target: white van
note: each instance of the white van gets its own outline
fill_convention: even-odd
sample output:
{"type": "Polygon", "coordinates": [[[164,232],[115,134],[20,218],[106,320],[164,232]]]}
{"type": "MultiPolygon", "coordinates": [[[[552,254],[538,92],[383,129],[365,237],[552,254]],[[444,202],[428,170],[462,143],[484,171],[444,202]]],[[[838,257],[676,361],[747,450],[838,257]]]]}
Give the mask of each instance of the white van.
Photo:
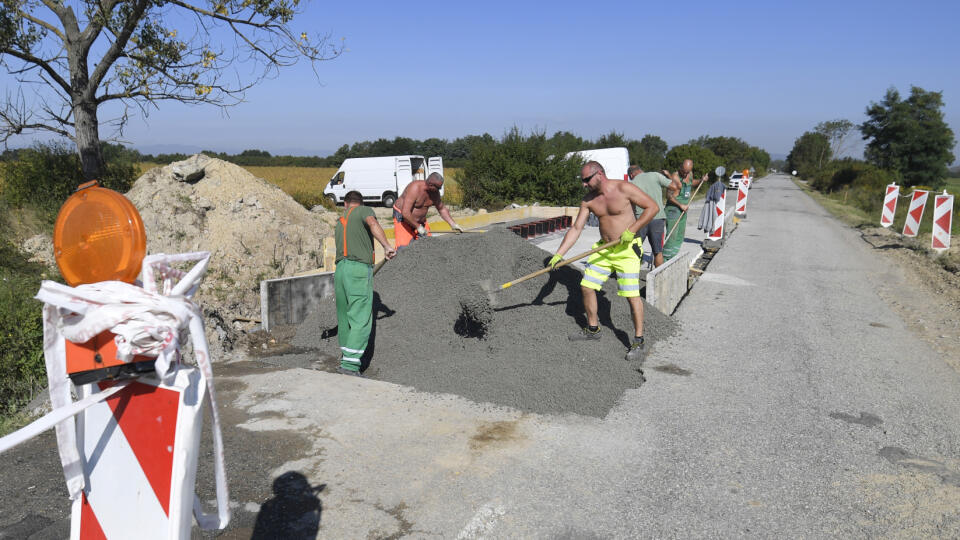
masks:
{"type": "Polygon", "coordinates": [[[568,159],[574,155],[578,155],[585,161],[596,161],[603,166],[607,178],[619,180],[619,179],[628,180],[629,155],[628,150],[624,147],[615,147],[617,148],[596,149],[567,153],[564,159],[568,159]]]}
{"type": "Polygon", "coordinates": [[[417,155],[361,158],[349,158],[345,160],[324,190],[324,195],[335,204],[342,203],[346,193],[356,190],[361,193],[365,202],[380,202],[386,207],[392,207],[397,198],[411,181],[424,180],[433,172],[444,175],[442,157],[432,157],[428,159],[417,155]]]}

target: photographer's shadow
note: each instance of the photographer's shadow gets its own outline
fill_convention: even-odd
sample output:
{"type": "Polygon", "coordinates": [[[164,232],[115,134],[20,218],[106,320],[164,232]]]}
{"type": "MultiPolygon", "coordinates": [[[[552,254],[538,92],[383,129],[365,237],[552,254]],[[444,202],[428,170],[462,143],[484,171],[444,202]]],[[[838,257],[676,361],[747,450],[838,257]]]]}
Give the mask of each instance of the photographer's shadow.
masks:
{"type": "Polygon", "coordinates": [[[251,540],[294,539],[316,539],[320,524],[322,509],[322,503],[317,494],[324,489],[326,485],[311,486],[305,476],[295,471],[288,471],[275,479],[273,483],[274,496],[263,504],[257,516],[251,540]]]}

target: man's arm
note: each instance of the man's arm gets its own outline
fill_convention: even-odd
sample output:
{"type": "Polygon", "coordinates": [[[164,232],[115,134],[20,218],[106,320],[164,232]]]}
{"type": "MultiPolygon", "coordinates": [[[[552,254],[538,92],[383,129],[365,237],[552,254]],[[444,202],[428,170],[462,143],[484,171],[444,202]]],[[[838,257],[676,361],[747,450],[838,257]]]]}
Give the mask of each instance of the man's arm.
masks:
{"type": "Polygon", "coordinates": [[[453,230],[461,232],[464,230],[455,222],[451,216],[447,207],[443,204],[441,196],[439,192],[429,193],[429,195],[433,204],[436,208],[439,215],[453,230]]]}
{"type": "Polygon", "coordinates": [[[667,194],[667,204],[677,207],[684,211],[684,205],[678,202],[676,198],[680,191],[681,187],[679,180],[679,175],[674,175],[672,179],[671,185],[667,187],[666,196],[667,194]]]}
{"type": "Polygon", "coordinates": [[[632,204],[643,211],[632,225],[626,229],[635,234],[642,228],[648,224],[659,211],[659,207],[653,199],[639,188],[631,184],[625,184],[621,187],[632,204]]]}
{"type": "Polygon", "coordinates": [[[706,174],[704,174],[702,178],[693,180],[692,183],[693,186],[698,186],[709,178],[709,173],[706,174]]]}
{"type": "Polygon", "coordinates": [[[565,234],[563,239],[556,253],[562,257],[576,242],[582,233],[584,227],[589,216],[590,212],[587,206],[586,202],[582,202],[577,215],[570,229],[565,234]]]}
{"type": "Polygon", "coordinates": [[[364,221],[374,238],[381,244],[384,249],[386,259],[391,259],[396,253],[395,249],[391,247],[382,228],[374,215],[372,215],[365,218],[364,221]]]}

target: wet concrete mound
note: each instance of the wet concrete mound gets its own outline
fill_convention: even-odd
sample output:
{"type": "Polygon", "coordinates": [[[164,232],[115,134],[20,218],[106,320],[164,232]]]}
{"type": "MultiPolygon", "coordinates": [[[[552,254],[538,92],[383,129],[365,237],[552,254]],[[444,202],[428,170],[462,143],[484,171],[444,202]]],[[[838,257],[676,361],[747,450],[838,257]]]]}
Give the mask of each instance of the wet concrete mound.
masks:
{"type": "MultiPolygon", "coordinates": [[[[495,286],[542,268],[549,255],[506,229],[496,228],[485,234],[445,235],[417,241],[384,266],[375,278],[375,327],[366,355],[364,376],[410,386],[422,391],[456,394],[478,402],[486,402],[538,413],[573,413],[603,417],[627,389],[639,387],[644,380],[638,366],[623,359],[633,331],[627,300],[616,296],[616,279],[609,280],[598,298],[603,339],[593,342],[570,342],[566,337],[585,324],[579,284],[581,272],[567,267],[496,293],[492,302],[479,283],[489,279],[495,286]]],[[[298,350],[313,350],[328,358],[339,356],[335,304],[332,300],[302,323],[291,343],[298,350]]],[[[675,322],[654,308],[645,305],[645,336],[649,347],[675,330],[675,322]]]]}

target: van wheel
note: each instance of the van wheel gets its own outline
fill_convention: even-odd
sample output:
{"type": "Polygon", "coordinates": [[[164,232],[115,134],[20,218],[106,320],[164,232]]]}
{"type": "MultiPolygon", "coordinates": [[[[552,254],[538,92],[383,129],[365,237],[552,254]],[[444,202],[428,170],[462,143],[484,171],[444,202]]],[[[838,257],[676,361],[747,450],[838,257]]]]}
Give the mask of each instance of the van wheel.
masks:
{"type": "Polygon", "coordinates": [[[383,194],[382,198],[382,202],[385,207],[392,208],[396,201],[396,195],[391,192],[388,192],[383,194]]]}
{"type": "Polygon", "coordinates": [[[330,203],[332,205],[335,207],[337,205],[337,201],[336,196],[332,194],[328,194],[327,196],[326,194],[326,198],[330,203]]]}

